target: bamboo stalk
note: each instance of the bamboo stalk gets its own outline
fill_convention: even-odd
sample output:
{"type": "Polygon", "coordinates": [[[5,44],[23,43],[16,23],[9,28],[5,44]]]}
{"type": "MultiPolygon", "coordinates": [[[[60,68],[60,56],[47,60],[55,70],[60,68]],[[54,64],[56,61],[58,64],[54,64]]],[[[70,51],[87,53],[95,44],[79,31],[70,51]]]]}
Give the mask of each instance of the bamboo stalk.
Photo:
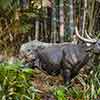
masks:
{"type": "Polygon", "coordinates": [[[85,29],[86,19],[87,7],[87,0],[84,0],[84,13],[83,17],[82,30],[82,34],[86,33],[85,32],[85,29]]]}
{"type": "Polygon", "coordinates": [[[35,36],[35,40],[38,40],[39,36],[39,21],[37,19],[35,25],[36,23],[36,29],[35,36]]]}
{"type": "Polygon", "coordinates": [[[60,5],[59,10],[60,22],[60,39],[62,43],[64,40],[64,2],[65,1],[61,0],[60,1],[59,7],[60,5]]]}

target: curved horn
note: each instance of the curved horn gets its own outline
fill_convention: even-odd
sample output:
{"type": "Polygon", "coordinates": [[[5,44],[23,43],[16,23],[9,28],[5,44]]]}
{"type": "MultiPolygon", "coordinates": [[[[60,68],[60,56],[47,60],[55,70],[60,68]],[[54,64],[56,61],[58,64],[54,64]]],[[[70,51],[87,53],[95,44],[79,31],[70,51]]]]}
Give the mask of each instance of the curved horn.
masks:
{"type": "Polygon", "coordinates": [[[95,39],[87,39],[81,36],[80,35],[76,26],[75,27],[75,32],[78,38],[86,42],[92,43],[96,43],[98,41],[95,39]]]}
{"type": "Polygon", "coordinates": [[[87,38],[92,40],[92,39],[88,34],[86,30],[85,29],[85,34],[87,38]]]}

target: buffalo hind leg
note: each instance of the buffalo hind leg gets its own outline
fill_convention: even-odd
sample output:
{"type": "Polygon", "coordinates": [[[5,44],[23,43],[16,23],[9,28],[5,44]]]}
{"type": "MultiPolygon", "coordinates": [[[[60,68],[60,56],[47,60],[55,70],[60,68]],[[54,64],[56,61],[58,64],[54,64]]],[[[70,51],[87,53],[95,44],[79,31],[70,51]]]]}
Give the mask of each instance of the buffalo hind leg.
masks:
{"type": "Polygon", "coordinates": [[[64,83],[65,84],[69,83],[71,79],[71,73],[70,69],[64,69],[63,71],[64,83]]]}

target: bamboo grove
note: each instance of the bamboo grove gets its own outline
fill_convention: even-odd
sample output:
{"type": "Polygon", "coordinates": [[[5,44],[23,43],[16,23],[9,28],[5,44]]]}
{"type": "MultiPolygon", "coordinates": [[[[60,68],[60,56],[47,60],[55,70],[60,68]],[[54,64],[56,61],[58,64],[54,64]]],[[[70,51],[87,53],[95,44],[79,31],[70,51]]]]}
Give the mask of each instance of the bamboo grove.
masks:
{"type": "Polygon", "coordinates": [[[73,40],[74,32],[74,26],[77,25],[79,29],[80,33],[84,35],[85,32],[94,37],[96,36],[100,37],[98,33],[100,32],[100,17],[99,19],[100,13],[100,1],[98,0],[15,0],[0,0],[0,47],[2,51],[5,48],[12,48],[18,50],[21,44],[25,42],[30,41],[35,39],[46,42],[58,42],[71,41],[73,40]]]}

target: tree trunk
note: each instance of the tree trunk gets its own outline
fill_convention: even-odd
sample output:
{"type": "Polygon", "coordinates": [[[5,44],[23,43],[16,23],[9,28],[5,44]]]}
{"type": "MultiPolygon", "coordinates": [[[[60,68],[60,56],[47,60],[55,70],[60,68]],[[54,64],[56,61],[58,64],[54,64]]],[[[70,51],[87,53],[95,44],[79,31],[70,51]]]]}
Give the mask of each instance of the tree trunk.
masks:
{"type": "Polygon", "coordinates": [[[82,34],[86,33],[85,32],[85,29],[86,19],[87,7],[87,0],[84,0],[84,12],[83,19],[82,30],[82,34]]]}
{"type": "Polygon", "coordinates": [[[60,0],[59,6],[59,10],[60,22],[60,41],[63,42],[64,42],[64,1],[62,0],[60,0]]]}
{"type": "Polygon", "coordinates": [[[52,23],[51,25],[52,21],[52,0],[48,0],[48,1],[47,5],[48,3],[47,8],[47,32],[48,38],[48,42],[51,42],[51,37],[52,39],[51,35],[52,29],[52,23]]]}
{"type": "Polygon", "coordinates": [[[89,23],[88,32],[91,33],[93,32],[94,20],[95,22],[94,17],[95,14],[94,13],[95,8],[95,4],[96,0],[90,0],[89,4],[90,3],[91,4],[89,9],[88,10],[89,23]]]}
{"type": "Polygon", "coordinates": [[[69,17],[69,24],[70,34],[73,35],[74,29],[74,25],[73,12],[73,0],[68,0],[69,2],[69,7],[68,5],[69,9],[68,15],[69,17]]]}
{"type": "Polygon", "coordinates": [[[50,41],[55,43],[56,41],[56,32],[57,34],[56,26],[57,28],[56,22],[57,18],[56,17],[56,4],[55,0],[53,0],[52,3],[52,29],[51,38],[52,40],[50,41]]]}
{"type": "Polygon", "coordinates": [[[36,20],[36,27],[35,31],[36,29],[35,36],[35,40],[38,40],[39,38],[39,22],[40,21],[36,20]]]}

